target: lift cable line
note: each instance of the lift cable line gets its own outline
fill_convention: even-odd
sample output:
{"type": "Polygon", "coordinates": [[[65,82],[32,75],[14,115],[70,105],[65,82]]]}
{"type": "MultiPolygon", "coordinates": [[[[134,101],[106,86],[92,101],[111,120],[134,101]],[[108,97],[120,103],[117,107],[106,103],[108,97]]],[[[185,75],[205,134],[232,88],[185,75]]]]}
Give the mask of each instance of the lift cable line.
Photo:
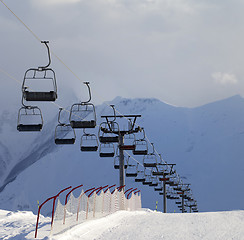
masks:
{"type": "MultiPolygon", "coordinates": [[[[25,26],[25,27],[35,38],[36,39],[40,42],[41,42],[40,38],[21,20],[7,5],[2,1],[4,0],[0,0],[5,6],[18,20],[19,21],[25,26]]],[[[67,68],[78,80],[82,81],[66,64],[52,51],[50,52],[67,68]]],[[[159,156],[161,155],[155,150],[156,154],[159,156]]],[[[6,75],[8,75],[5,71],[1,70],[6,75]]],[[[182,181],[177,173],[176,173],[181,182],[182,182],[182,181]]],[[[146,137],[146,139],[148,140],[149,144],[150,142],[147,136],[146,137]]],[[[160,157],[165,163],[166,164],[168,163],[160,157]]],[[[56,104],[59,108],[61,107],[56,104]]],[[[120,114],[118,110],[115,111],[118,112],[120,114]]],[[[69,111],[67,110],[63,109],[66,111],[69,111]]],[[[126,119],[126,116],[122,116],[125,117],[126,119]]]]}
{"type": "MultiPolygon", "coordinates": [[[[24,25],[24,26],[35,38],[36,39],[40,42],[41,42],[41,40],[27,25],[12,11],[3,0],[0,0],[11,13],[17,18],[20,23],[24,25]]],[[[68,67],[61,58],[56,55],[53,51],[50,52],[67,68],[79,81],[83,82],[79,77],[79,76],[72,71],[71,68],[68,67]]],[[[146,139],[148,140],[149,144],[150,142],[147,136],[146,137],[146,139]]],[[[118,112],[119,115],[121,113],[117,110],[115,111],[118,112]]],[[[159,155],[157,151],[155,151],[158,155],[159,155]]],[[[107,102],[106,104],[108,105],[107,102]]],[[[60,109],[60,106],[59,107],[60,109]]]]}
{"type": "MultiPolygon", "coordinates": [[[[21,20],[6,4],[3,0],[0,0],[11,13],[17,18],[20,23],[24,25],[24,26],[35,38],[36,39],[40,42],[41,42],[40,38],[21,20]]],[[[61,58],[60,58],[52,51],[50,52],[67,68],[79,81],[83,82],[79,77],[79,76],[74,73],[64,62],[61,58]]],[[[150,143],[150,141],[147,136],[145,136],[149,143],[150,143]]],[[[115,111],[118,112],[119,115],[121,113],[117,110],[115,111]]],[[[159,154],[155,149],[155,151],[159,156],[159,154]]],[[[108,105],[107,102],[106,104],[108,105]]],[[[166,163],[165,160],[164,162],[166,163]]],[[[60,106],[59,107],[60,109],[60,106]]]]}

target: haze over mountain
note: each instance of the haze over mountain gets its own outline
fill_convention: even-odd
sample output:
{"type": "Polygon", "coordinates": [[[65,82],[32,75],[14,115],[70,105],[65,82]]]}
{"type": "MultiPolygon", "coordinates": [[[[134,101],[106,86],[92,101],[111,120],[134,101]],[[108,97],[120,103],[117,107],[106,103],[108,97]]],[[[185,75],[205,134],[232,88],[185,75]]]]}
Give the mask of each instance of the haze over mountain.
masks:
{"type": "MultiPolygon", "coordinates": [[[[111,101],[119,112],[125,114],[141,114],[142,116],[137,122],[140,126],[144,127],[148,138],[154,143],[157,151],[162,154],[164,160],[170,163],[176,163],[176,170],[186,183],[190,183],[200,211],[213,211],[243,209],[244,192],[242,190],[242,184],[244,180],[244,150],[243,146],[244,140],[244,99],[238,95],[230,98],[194,108],[188,108],[176,107],[162,102],[156,99],[127,99],[118,97],[111,101]]],[[[45,125],[42,133],[19,133],[16,129],[16,120],[17,108],[1,112],[0,169],[0,185],[2,189],[0,196],[0,208],[10,210],[30,210],[37,212],[37,200],[41,202],[50,196],[54,195],[61,189],[70,185],[75,186],[83,184],[85,188],[109,184],[119,183],[118,171],[113,169],[113,159],[105,159],[99,158],[98,153],[82,153],[79,149],[80,139],[82,131],[77,131],[77,142],[72,146],[55,146],[54,141],[54,130],[57,123],[57,109],[50,107],[56,111],[46,111],[45,125]]],[[[127,188],[136,187],[142,190],[142,203],[143,207],[155,208],[155,202],[159,200],[159,209],[162,209],[162,197],[151,188],[134,183],[133,179],[126,178],[127,188]]],[[[101,120],[99,116],[105,114],[112,114],[112,110],[104,103],[96,108],[99,123],[101,120]]],[[[168,211],[177,210],[173,202],[168,200],[168,211]]],[[[138,161],[142,162],[142,157],[135,157],[138,161]]],[[[97,127],[93,133],[97,133],[97,127]]],[[[78,190],[75,194],[79,194],[78,190]]]]}

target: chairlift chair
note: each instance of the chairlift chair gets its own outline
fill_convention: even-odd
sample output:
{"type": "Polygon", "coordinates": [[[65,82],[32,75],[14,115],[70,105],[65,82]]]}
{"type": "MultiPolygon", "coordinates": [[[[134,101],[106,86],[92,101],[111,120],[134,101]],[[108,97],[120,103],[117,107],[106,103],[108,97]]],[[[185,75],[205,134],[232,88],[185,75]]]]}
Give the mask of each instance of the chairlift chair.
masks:
{"type": "Polygon", "coordinates": [[[157,186],[155,186],[154,190],[157,191],[163,191],[163,189],[162,182],[159,182],[157,186]]]}
{"type": "Polygon", "coordinates": [[[40,43],[44,43],[47,48],[48,52],[49,63],[45,66],[36,68],[32,68],[28,69],[25,73],[23,82],[22,87],[22,92],[23,96],[26,101],[55,101],[57,98],[57,88],[55,72],[50,68],[48,68],[51,62],[50,52],[48,44],[50,42],[46,41],[43,41],[40,43]],[[36,90],[36,88],[39,88],[39,91],[36,90]]]}
{"type": "Polygon", "coordinates": [[[153,183],[149,184],[149,186],[154,187],[158,186],[158,182],[157,177],[151,177],[152,182],[153,183]]]}
{"type": "Polygon", "coordinates": [[[148,153],[148,145],[146,140],[141,139],[139,140],[135,140],[135,149],[133,150],[133,154],[136,155],[147,155],[148,153]]]}
{"type": "Polygon", "coordinates": [[[130,159],[129,156],[127,162],[126,177],[137,177],[137,175],[138,163],[134,164],[134,163],[132,164],[129,159],[130,159]]]}
{"type": "Polygon", "coordinates": [[[120,150],[135,150],[135,135],[133,134],[126,134],[124,137],[124,143],[123,145],[119,145],[120,150]]]}
{"type": "Polygon", "coordinates": [[[151,144],[153,148],[153,151],[150,153],[146,155],[144,155],[143,159],[143,163],[144,167],[156,167],[157,165],[157,158],[155,152],[154,145],[152,142],[151,144]]]}
{"type": "Polygon", "coordinates": [[[153,153],[152,153],[145,155],[143,158],[143,163],[144,167],[156,167],[157,163],[157,158],[155,154],[153,153]]]}
{"type": "Polygon", "coordinates": [[[155,186],[154,191],[163,191],[163,187],[159,186],[161,187],[156,187],[155,186]]]}
{"type": "Polygon", "coordinates": [[[21,132],[38,132],[42,130],[43,124],[43,119],[41,111],[37,106],[28,106],[22,105],[24,106],[20,108],[18,114],[17,126],[17,130],[21,132]]]}
{"type": "Polygon", "coordinates": [[[60,108],[58,116],[58,124],[55,129],[55,144],[60,145],[73,144],[75,143],[76,135],[74,129],[68,124],[62,123],[60,119],[61,115],[62,108],[60,108]]]}
{"type": "Polygon", "coordinates": [[[112,143],[100,143],[99,156],[102,157],[114,157],[115,153],[114,146],[112,143]]]}
{"type": "Polygon", "coordinates": [[[99,139],[100,143],[118,143],[119,141],[119,136],[113,133],[112,132],[115,127],[117,129],[115,130],[119,132],[119,127],[117,123],[115,122],[111,122],[109,127],[107,122],[104,122],[100,124],[99,131],[98,136],[99,134],[99,139]],[[109,128],[111,127],[112,129],[109,128]]]}
{"type": "Polygon", "coordinates": [[[145,133],[144,128],[141,128],[141,129],[143,132],[143,138],[135,140],[134,145],[135,145],[135,149],[133,150],[133,154],[136,155],[147,155],[148,153],[148,144],[146,140],[145,139],[145,133]]]}
{"type": "Polygon", "coordinates": [[[167,199],[171,199],[171,195],[169,194],[167,194],[166,197],[167,199]]]}
{"type": "Polygon", "coordinates": [[[142,170],[138,170],[137,173],[137,175],[135,179],[135,182],[143,182],[147,179],[145,179],[144,171],[142,170]]]}
{"type": "Polygon", "coordinates": [[[145,185],[149,185],[152,184],[151,175],[145,175],[145,181],[141,184],[145,185]]]}
{"type": "Polygon", "coordinates": [[[95,107],[91,102],[90,104],[91,97],[91,93],[90,89],[89,82],[84,82],[85,85],[87,85],[89,94],[89,98],[87,101],[79,103],[76,103],[71,106],[69,121],[72,128],[95,128],[96,126],[96,116],[95,107]]]}
{"type": "Polygon", "coordinates": [[[81,138],[80,146],[80,150],[84,152],[96,152],[98,149],[98,143],[97,136],[94,134],[86,133],[84,129],[84,133],[81,138]]]}
{"type": "MultiPolygon", "coordinates": [[[[118,154],[116,157],[115,155],[114,162],[114,169],[119,169],[120,167],[120,163],[119,165],[120,161],[120,157],[118,154]]],[[[127,163],[125,160],[124,165],[124,169],[128,168],[127,167],[127,163]]]]}
{"type": "Polygon", "coordinates": [[[70,125],[71,124],[58,124],[55,129],[55,144],[59,145],[74,144],[75,142],[76,136],[74,130],[70,125]]]}

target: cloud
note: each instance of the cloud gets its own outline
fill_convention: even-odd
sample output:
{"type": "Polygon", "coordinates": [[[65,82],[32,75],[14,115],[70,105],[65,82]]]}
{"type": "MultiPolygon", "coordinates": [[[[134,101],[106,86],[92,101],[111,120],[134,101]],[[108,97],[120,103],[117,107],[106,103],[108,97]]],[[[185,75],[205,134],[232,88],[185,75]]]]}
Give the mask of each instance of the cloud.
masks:
{"type": "Polygon", "coordinates": [[[236,84],[238,83],[238,81],[235,75],[234,74],[226,73],[216,72],[212,74],[212,78],[214,79],[215,83],[222,84],[220,85],[236,84]]]}

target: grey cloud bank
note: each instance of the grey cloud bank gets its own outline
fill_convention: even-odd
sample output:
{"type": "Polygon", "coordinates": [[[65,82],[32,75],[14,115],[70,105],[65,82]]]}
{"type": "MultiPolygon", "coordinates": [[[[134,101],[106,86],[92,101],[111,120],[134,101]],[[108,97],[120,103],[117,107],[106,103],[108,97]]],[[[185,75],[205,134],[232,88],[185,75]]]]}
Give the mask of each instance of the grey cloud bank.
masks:
{"type": "MultiPolygon", "coordinates": [[[[25,0],[20,3],[17,1],[5,2],[42,40],[50,40],[50,47],[79,77],[81,81],[75,78],[53,55],[52,67],[56,70],[60,92],[64,95],[66,90],[75,91],[77,95],[84,96],[86,90],[80,82],[85,80],[91,82],[94,101],[97,104],[106,100],[110,100],[117,96],[132,97],[154,97],[178,106],[193,107],[237,94],[244,95],[243,69],[242,64],[244,35],[242,29],[244,4],[240,1],[218,1],[220,2],[181,0],[176,1],[156,0],[132,0],[128,1],[108,0],[39,1],[35,0],[25,0]]],[[[21,81],[26,69],[46,62],[46,51],[0,2],[0,23],[2,54],[0,61],[0,66],[21,81]]],[[[12,86],[11,80],[1,73],[1,85],[6,87],[1,88],[2,99],[6,95],[4,90],[12,86]]],[[[15,90],[12,97],[20,99],[20,91],[15,90]]]]}

